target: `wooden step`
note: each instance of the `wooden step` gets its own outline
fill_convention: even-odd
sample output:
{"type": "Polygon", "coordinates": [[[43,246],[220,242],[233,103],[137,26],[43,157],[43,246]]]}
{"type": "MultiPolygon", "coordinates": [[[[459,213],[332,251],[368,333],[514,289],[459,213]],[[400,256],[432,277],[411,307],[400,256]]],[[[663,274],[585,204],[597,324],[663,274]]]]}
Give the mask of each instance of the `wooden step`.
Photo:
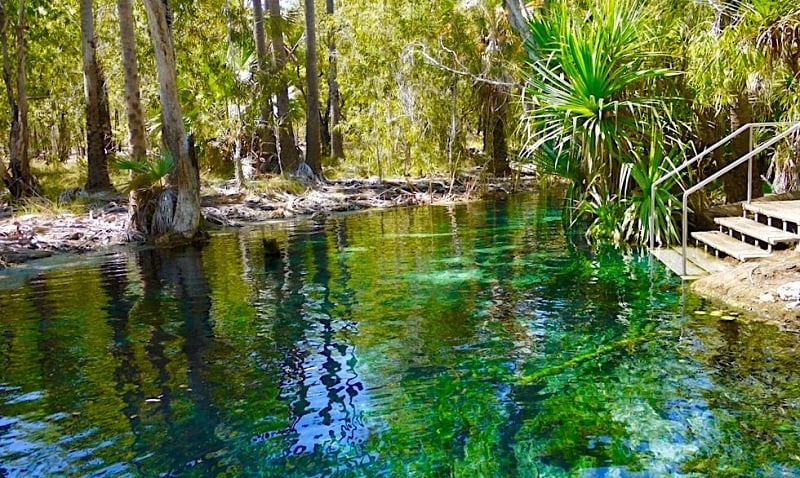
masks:
{"type": "MultiPolygon", "coordinates": [[[[655,248],[650,250],[651,254],[665,265],[671,271],[685,280],[694,280],[704,276],[708,275],[708,272],[692,262],[687,260],[686,267],[686,275],[683,274],[683,264],[681,252],[671,248],[655,248]]],[[[687,252],[687,258],[689,257],[687,252]]]]}
{"type": "MultiPolygon", "coordinates": [[[[687,259],[709,273],[713,274],[723,272],[733,268],[732,264],[710,254],[701,248],[690,246],[686,246],[686,253],[687,259]]],[[[682,249],[679,245],[672,248],[677,252],[682,255],[682,249]]]]}
{"type": "Polygon", "coordinates": [[[800,225],[800,200],[792,200],[790,201],[762,201],[747,203],[743,203],[744,210],[754,214],[761,215],[800,225]]]}
{"type": "Polygon", "coordinates": [[[752,238],[766,243],[770,245],[775,245],[781,243],[786,243],[790,244],[800,241],[800,235],[792,233],[770,226],[755,221],[744,217],[720,217],[713,219],[716,223],[723,227],[740,233],[752,238]]]}
{"type": "Polygon", "coordinates": [[[749,259],[771,256],[771,252],[765,250],[755,246],[745,243],[719,231],[703,231],[701,232],[694,232],[691,234],[694,239],[743,262],[749,259]]]}

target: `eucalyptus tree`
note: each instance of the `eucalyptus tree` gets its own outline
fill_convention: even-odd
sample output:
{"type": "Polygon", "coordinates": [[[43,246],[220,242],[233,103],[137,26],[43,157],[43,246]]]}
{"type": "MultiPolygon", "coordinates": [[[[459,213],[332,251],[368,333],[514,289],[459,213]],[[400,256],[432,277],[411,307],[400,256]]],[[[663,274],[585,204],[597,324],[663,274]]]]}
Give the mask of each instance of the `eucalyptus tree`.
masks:
{"type": "Polygon", "coordinates": [[[165,154],[173,159],[174,165],[168,176],[167,189],[159,199],[159,206],[151,233],[158,236],[166,237],[166,243],[173,240],[182,241],[194,239],[200,230],[201,222],[199,176],[198,165],[186,133],[178,95],[175,51],[172,28],[172,14],[168,0],[144,0],[158,71],[164,146],[166,150],[165,154]]]}
{"type": "Polygon", "coordinates": [[[273,58],[273,71],[277,81],[276,90],[276,101],[278,120],[278,126],[280,169],[285,174],[293,173],[297,167],[299,160],[294,130],[290,113],[290,105],[287,80],[285,74],[287,55],[283,32],[284,21],[279,0],[267,0],[270,17],[270,29],[273,58]]]}
{"type": "Polygon", "coordinates": [[[80,0],[81,41],[82,45],[86,116],[87,151],[88,167],[88,179],[84,189],[91,191],[112,189],[108,169],[108,153],[113,151],[111,125],[107,93],[104,75],[97,56],[97,39],[95,34],[93,0],[80,0]]]}
{"type": "Polygon", "coordinates": [[[26,19],[26,6],[24,0],[18,0],[16,7],[16,18],[13,23],[9,13],[15,6],[7,0],[0,0],[0,47],[2,51],[2,74],[11,115],[9,146],[9,166],[0,163],[0,176],[15,200],[31,196],[37,193],[39,188],[31,172],[29,155],[28,102],[26,86],[26,47],[25,43],[26,19]],[[9,47],[9,29],[10,25],[15,32],[14,38],[15,64],[13,78],[9,47]]]}
{"type": "Polygon", "coordinates": [[[386,1],[377,9],[372,2],[360,1],[340,2],[336,11],[336,69],[341,102],[347,105],[347,113],[339,128],[348,143],[348,157],[343,166],[363,174],[393,175],[423,175],[435,173],[451,157],[454,164],[462,157],[466,126],[471,123],[476,130],[477,108],[467,100],[473,90],[468,78],[454,78],[453,73],[432,67],[420,58],[419,52],[427,47],[431,54],[447,51],[439,47],[441,41],[449,49],[456,49],[461,55],[465,48],[460,42],[466,28],[465,16],[457,1],[434,2],[429,0],[418,2],[386,1]],[[453,99],[455,99],[455,123],[453,119],[453,99]],[[457,35],[459,41],[451,41],[457,35]]]}
{"type": "Polygon", "coordinates": [[[306,32],[306,84],[307,88],[306,95],[306,144],[305,161],[315,178],[322,178],[321,152],[321,121],[319,107],[319,91],[317,58],[316,23],[315,4],[314,0],[305,0],[304,8],[306,32]]]}

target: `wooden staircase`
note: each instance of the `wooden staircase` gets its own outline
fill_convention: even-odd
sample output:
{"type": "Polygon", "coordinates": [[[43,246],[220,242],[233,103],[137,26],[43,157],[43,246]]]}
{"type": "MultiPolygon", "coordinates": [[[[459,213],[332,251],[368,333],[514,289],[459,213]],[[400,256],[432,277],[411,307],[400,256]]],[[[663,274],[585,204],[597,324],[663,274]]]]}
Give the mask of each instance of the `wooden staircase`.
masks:
{"type": "Polygon", "coordinates": [[[800,242],[799,228],[800,224],[800,201],[768,201],[743,203],[744,217],[721,217],[714,220],[719,226],[719,231],[703,231],[691,233],[691,237],[696,241],[697,247],[686,245],[686,269],[684,274],[682,247],[651,249],[652,254],[662,262],[671,270],[686,280],[692,280],[708,274],[720,272],[732,267],[734,263],[722,260],[723,257],[731,257],[742,262],[753,259],[771,256],[774,248],[786,248],[800,242]]]}
{"type": "Polygon", "coordinates": [[[770,256],[774,247],[788,247],[800,241],[798,226],[800,222],[800,201],[751,201],[753,188],[753,162],[759,154],[767,153],[780,142],[800,134],[800,121],[747,123],[693,157],[668,171],[651,185],[650,191],[649,246],[652,254],[685,280],[690,280],[731,267],[731,262],[721,261],[720,256],[729,256],[741,261],[770,256]],[[749,152],[697,183],[687,188],[678,180],[678,185],[683,188],[682,201],[682,231],[680,246],[673,248],[657,248],[655,234],[656,195],[657,189],[678,175],[698,165],[700,160],[739,136],[749,133],[749,152]],[[705,231],[695,232],[690,235],[700,247],[689,246],[688,219],[689,197],[737,168],[746,166],[748,171],[747,186],[747,200],[743,205],[744,217],[723,217],[715,219],[720,231],[705,231]],[[766,128],[779,129],[771,138],[757,145],[755,131],[766,128]]]}

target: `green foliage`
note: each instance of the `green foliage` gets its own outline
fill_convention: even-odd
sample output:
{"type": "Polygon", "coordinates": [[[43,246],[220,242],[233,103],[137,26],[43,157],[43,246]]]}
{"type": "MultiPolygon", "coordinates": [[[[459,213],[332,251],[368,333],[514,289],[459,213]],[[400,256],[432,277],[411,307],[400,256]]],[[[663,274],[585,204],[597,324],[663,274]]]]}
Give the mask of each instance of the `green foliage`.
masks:
{"type": "Polygon", "coordinates": [[[675,186],[681,182],[681,175],[675,175],[660,184],[656,190],[654,211],[652,200],[652,185],[676,167],[687,148],[681,144],[675,145],[671,151],[665,151],[667,140],[664,135],[654,129],[651,135],[649,145],[649,155],[645,158],[638,157],[630,166],[630,177],[634,179],[636,188],[627,201],[628,205],[623,217],[622,227],[625,241],[644,243],[650,235],[650,218],[652,213],[654,222],[652,231],[657,244],[667,244],[679,238],[674,215],[681,207],[681,202],[674,194],[675,186]]]}
{"type": "Polygon", "coordinates": [[[130,180],[123,186],[126,192],[164,186],[163,182],[174,166],[174,160],[171,152],[166,151],[162,157],[149,160],[145,158],[139,158],[121,159],[115,162],[115,168],[122,171],[128,171],[130,174],[130,180]]]}
{"type": "Polygon", "coordinates": [[[590,218],[591,222],[586,231],[587,238],[603,241],[608,241],[617,244],[622,242],[624,235],[623,225],[619,218],[624,217],[626,209],[624,202],[620,200],[618,196],[609,194],[603,195],[596,189],[590,189],[589,193],[579,202],[577,207],[578,217],[590,218]]]}
{"type": "MultiPolygon", "coordinates": [[[[536,60],[530,63],[528,86],[532,107],[525,119],[529,136],[527,150],[541,171],[565,177],[571,182],[570,197],[578,201],[577,213],[592,219],[587,235],[619,242],[628,239],[642,239],[641,220],[647,212],[642,200],[647,193],[634,194],[634,203],[630,205],[628,177],[632,172],[638,188],[643,188],[660,176],[662,165],[655,151],[662,146],[650,146],[651,159],[637,160],[648,146],[647,131],[671,123],[667,99],[656,86],[667,77],[676,75],[670,69],[655,66],[660,56],[652,51],[653,38],[645,34],[646,10],[643,3],[633,0],[603,0],[586,12],[586,21],[576,14],[574,5],[567,2],[556,2],[549,8],[539,10],[530,23],[531,39],[525,46],[536,60]],[[626,215],[632,218],[623,224],[622,220],[626,215]]],[[[665,228],[671,219],[660,219],[665,228]]]]}
{"type": "Polygon", "coordinates": [[[531,22],[532,41],[526,44],[531,53],[541,59],[532,63],[528,79],[533,108],[526,118],[532,125],[528,148],[533,152],[548,143],[559,153],[569,146],[569,153],[579,159],[584,176],[607,192],[612,189],[605,181],[615,165],[631,156],[641,143],[641,133],[656,112],[664,110],[664,99],[658,96],[650,97],[640,94],[640,89],[649,81],[667,76],[668,69],[648,67],[652,56],[647,43],[649,39],[640,35],[643,9],[637,1],[607,0],[588,12],[590,21],[581,22],[566,2],[557,3],[552,9],[540,11],[531,22]]]}

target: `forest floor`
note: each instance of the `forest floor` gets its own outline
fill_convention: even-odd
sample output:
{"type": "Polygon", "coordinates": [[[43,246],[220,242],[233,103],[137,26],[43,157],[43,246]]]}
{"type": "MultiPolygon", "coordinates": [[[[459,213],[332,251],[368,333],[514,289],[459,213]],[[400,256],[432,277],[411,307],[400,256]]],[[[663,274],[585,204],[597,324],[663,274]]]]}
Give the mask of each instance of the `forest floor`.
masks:
{"type": "Polygon", "coordinates": [[[730,270],[705,277],[694,282],[691,286],[692,290],[701,295],[742,310],[751,312],[764,319],[777,322],[786,329],[800,331],[800,249],[777,251],[770,257],[740,264],[730,270]]]}
{"type": "MultiPolygon", "coordinates": [[[[240,190],[232,180],[203,187],[201,205],[204,218],[211,227],[236,227],[275,220],[283,220],[300,216],[312,216],[344,211],[429,204],[462,202],[534,188],[536,180],[524,177],[518,180],[492,179],[487,181],[474,176],[464,176],[451,183],[444,179],[388,179],[383,181],[350,179],[329,181],[306,188],[296,183],[251,183],[251,187],[240,190]]],[[[60,205],[45,200],[32,202],[14,210],[0,202],[0,269],[63,252],[84,252],[134,242],[127,231],[127,197],[118,193],[90,195],[74,192],[60,205]]]]}

